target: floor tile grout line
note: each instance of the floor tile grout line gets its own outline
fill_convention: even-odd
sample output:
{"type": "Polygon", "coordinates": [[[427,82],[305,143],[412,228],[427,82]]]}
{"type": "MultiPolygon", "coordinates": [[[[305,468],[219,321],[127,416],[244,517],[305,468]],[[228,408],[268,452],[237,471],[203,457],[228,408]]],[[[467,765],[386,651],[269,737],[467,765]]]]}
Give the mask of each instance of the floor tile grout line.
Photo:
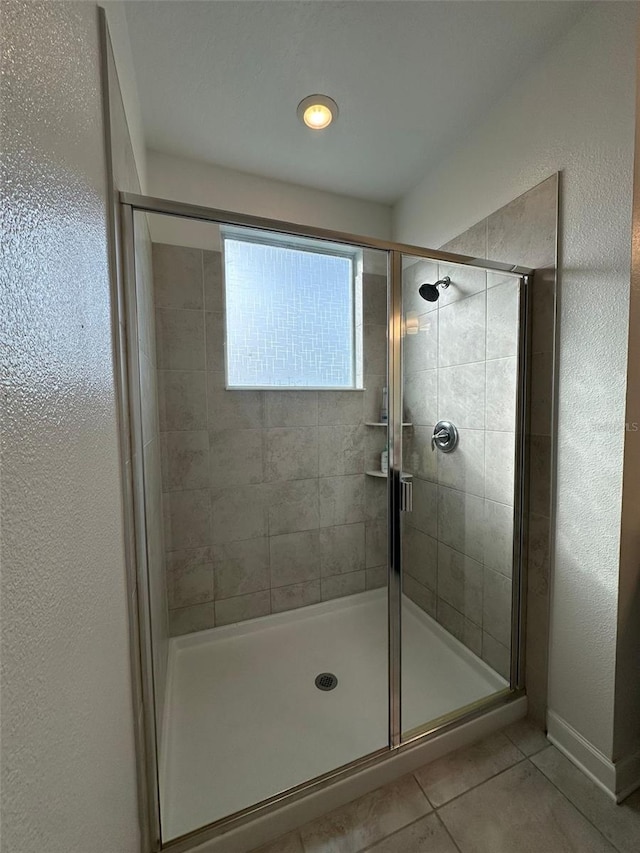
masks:
{"type": "MultiPolygon", "coordinates": [[[[490,781],[505,773],[527,760],[527,757],[521,754],[523,756],[516,762],[481,781],[456,795],[438,806],[432,806],[436,811],[447,806],[451,803],[459,799],[469,792],[478,788],[490,781]]],[[[430,804],[432,802],[427,798],[430,804]]]]}
{"type": "Polygon", "coordinates": [[[438,810],[436,809],[434,813],[438,821],[443,828],[447,835],[450,839],[455,849],[461,853],[462,853],[461,849],[453,837],[449,829],[440,815],[438,810]]]}
{"type": "Polygon", "coordinates": [[[555,783],[548,775],[532,761],[530,757],[526,757],[533,768],[539,772],[560,794],[605,840],[612,848],[619,853],[623,853],[619,847],[611,840],[606,835],[588,815],[563,791],[555,783]]]}
{"type": "Polygon", "coordinates": [[[392,832],[378,839],[362,848],[358,848],[354,853],[367,853],[370,851],[375,850],[375,847],[385,841],[397,835],[403,831],[416,824],[428,817],[435,814],[435,811],[432,807],[431,810],[406,824],[398,828],[392,832]]]}

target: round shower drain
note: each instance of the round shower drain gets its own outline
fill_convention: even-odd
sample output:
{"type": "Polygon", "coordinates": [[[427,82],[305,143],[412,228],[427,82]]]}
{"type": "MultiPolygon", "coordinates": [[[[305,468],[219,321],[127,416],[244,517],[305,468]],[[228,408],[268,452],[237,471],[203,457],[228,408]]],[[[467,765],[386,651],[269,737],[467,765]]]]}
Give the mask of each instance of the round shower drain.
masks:
{"type": "Polygon", "coordinates": [[[322,691],[328,691],[333,690],[337,686],[338,680],[334,674],[330,673],[320,673],[315,680],[315,686],[322,691]]]}

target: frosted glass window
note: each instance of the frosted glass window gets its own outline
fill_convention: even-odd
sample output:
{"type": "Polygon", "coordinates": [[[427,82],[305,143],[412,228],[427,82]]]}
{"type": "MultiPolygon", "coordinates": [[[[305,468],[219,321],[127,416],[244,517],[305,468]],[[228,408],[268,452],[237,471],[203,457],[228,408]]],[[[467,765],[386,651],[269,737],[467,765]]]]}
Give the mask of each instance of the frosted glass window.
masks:
{"type": "Polygon", "coordinates": [[[277,241],[242,239],[232,233],[224,236],[227,386],[237,388],[247,387],[270,388],[354,388],[361,371],[357,369],[356,354],[362,348],[356,344],[354,254],[324,251],[314,241],[309,249],[298,238],[290,245],[280,237],[277,241]]]}

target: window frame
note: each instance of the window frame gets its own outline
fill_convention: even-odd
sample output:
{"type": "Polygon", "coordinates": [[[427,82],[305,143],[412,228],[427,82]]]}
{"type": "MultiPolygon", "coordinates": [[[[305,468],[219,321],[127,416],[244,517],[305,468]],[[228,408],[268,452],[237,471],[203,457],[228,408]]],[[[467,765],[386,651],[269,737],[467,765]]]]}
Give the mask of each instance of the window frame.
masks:
{"type": "Polygon", "coordinates": [[[303,392],[320,391],[364,391],[364,367],[363,352],[364,348],[363,251],[361,247],[335,243],[318,239],[285,234],[238,226],[220,226],[223,305],[224,351],[225,389],[231,391],[299,391],[303,392]],[[305,252],[316,255],[325,255],[347,259],[350,263],[350,301],[351,311],[350,328],[351,374],[352,382],[348,385],[249,385],[229,384],[229,362],[226,263],[225,248],[227,239],[241,242],[305,252]]]}

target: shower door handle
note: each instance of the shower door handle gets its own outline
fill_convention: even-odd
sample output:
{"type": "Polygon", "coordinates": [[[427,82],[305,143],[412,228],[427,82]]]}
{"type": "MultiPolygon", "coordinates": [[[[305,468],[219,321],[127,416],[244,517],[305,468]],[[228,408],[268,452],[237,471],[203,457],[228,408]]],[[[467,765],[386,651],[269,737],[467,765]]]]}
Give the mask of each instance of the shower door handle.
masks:
{"type": "Polygon", "coordinates": [[[400,484],[400,512],[412,512],[413,506],[413,484],[411,479],[401,479],[400,484]]]}

